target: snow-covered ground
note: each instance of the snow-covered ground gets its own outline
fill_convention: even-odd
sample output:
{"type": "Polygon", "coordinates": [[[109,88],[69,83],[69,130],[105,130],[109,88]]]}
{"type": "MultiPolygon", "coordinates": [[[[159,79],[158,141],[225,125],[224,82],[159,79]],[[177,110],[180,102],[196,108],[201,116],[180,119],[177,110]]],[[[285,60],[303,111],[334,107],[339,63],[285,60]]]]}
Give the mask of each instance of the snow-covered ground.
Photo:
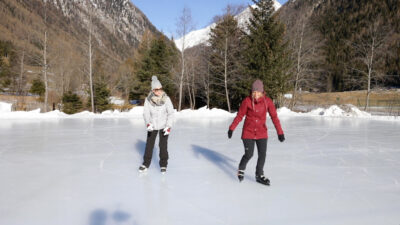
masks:
{"type": "Polygon", "coordinates": [[[333,107],[306,114],[293,113],[285,108],[278,110],[286,138],[284,144],[278,141],[272,124],[268,123],[270,137],[265,172],[270,177],[272,186],[268,187],[256,183],[254,179],[256,156],[249,162],[244,182],[238,183],[235,173],[244,148],[240,139],[241,124],[235,132],[232,139],[227,138],[227,129],[234,115],[221,110],[187,110],[178,114],[169,141],[170,160],[167,174],[161,175],[159,171],[157,144],[151,167],[146,175],[141,176],[137,170],[142,161],[146,137],[146,133],[140,106],[128,113],[109,112],[104,115],[94,115],[88,112],[70,116],[57,112],[42,114],[35,112],[12,112],[3,104],[0,118],[0,224],[11,225],[41,225],[46,224],[73,225],[161,225],[247,224],[366,225],[400,225],[400,213],[400,120],[393,118],[379,120],[367,115],[345,112],[333,107]]]}

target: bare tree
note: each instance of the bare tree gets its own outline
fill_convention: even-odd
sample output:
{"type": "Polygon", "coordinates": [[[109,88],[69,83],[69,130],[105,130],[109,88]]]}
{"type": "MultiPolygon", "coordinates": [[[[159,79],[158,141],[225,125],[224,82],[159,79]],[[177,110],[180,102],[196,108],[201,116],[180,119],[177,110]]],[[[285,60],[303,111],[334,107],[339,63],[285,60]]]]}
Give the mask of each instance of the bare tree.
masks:
{"type": "Polygon", "coordinates": [[[44,37],[44,41],[43,60],[43,71],[45,87],[45,102],[44,111],[47,112],[48,110],[48,91],[49,87],[48,82],[47,71],[48,67],[47,62],[47,31],[48,27],[47,22],[47,0],[45,0],[44,3],[45,19],[44,17],[45,26],[44,37]]]}
{"type": "Polygon", "coordinates": [[[180,47],[181,47],[181,71],[179,81],[179,100],[178,111],[180,111],[182,107],[183,86],[184,81],[185,69],[185,51],[186,45],[185,47],[186,42],[185,37],[186,39],[186,34],[192,30],[193,29],[193,25],[190,8],[184,7],[181,15],[178,19],[177,26],[177,32],[178,36],[182,37],[182,43],[180,47]]]}
{"type": "Polygon", "coordinates": [[[382,55],[382,51],[385,40],[389,35],[387,31],[386,32],[386,27],[382,26],[379,22],[375,22],[366,28],[366,32],[357,39],[352,45],[356,52],[357,56],[356,61],[360,62],[364,66],[360,68],[354,68],[352,69],[362,74],[367,84],[367,91],[364,110],[367,110],[369,106],[369,100],[371,92],[371,81],[374,79],[382,79],[383,75],[379,73],[376,65],[380,57],[378,56],[382,55]]]}
{"type": "Polygon", "coordinates": [[[93,31],[92,24],[92,12],[91,5],[89,10],[88,33],[88,50],[89,62],[88,60],[89,66],[89,80],[90,90],[91,108],[92,112],[95,112],[94,101],[93,81],[93,61],[92,56],[93,58],[92,39],[92,29],[93,31]]]}
{"type": "Polygon", "coordinates": [[[18,93],[21,94],[22,94],[24,85],[24,64],[26,49],[26,42],[22,50],[22,54],[20,60],[20,72],[18,86],[18,93]]]}
{"type": "Polygon", "coordinates": [[[223,93],[227,106],[229,112],[231,112],[231,96],[229,91],[242,74],[241,75],[242,56],[240,53],[242,46],[243,31],[239,28],[238,23],[234,17],[233,11],[234,7],[228,5],[225,14],[220,17],[215,17],[216,23],[217,23],[216,27],[211,29],[210,42],[212,49],[211,62],[213,74],[213,78],[215,81],[215,85],[223,88],[219,94],[223,93]]]}

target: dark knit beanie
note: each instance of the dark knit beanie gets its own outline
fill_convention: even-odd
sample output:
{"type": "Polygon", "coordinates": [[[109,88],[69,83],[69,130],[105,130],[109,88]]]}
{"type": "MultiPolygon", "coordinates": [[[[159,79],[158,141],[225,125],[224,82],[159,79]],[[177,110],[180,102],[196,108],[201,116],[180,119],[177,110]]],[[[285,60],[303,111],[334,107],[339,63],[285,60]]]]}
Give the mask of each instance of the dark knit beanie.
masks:
{"type": "Polygon", "coordinates": [[[253,82],[252,86],[252,90],[253,92],[255,91],[264,92],[263,84],[261,80],[257,79],[257,80],[253,82]]]}

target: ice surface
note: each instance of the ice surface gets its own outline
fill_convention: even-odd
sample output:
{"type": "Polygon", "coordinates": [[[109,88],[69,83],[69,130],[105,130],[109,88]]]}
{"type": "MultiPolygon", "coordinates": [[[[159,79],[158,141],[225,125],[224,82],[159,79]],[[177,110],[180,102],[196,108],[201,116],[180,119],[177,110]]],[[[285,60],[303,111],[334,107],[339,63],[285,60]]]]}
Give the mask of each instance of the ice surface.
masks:
{"type": "Polygon", "coordinates": [[[241,225],[245,224],[368,225],[399,225],[400,221],[400,122],[353,118],[342,118],[315,116],[290,116],[282,114],[281,121],[287,139],[283,144],[278,141],[272,124],[268,123],[270,134],[265,172],[273,185],[269,187],[256,183],[254,179],[256,154],[248,165],[244,182],[239,183],[236,177],[236,169],[243,152],[243,147],[240,139],[241,125],[235,130],[232,139],[227,139],[227,129],[232,120],[231,116],[211,118],[178,117],[169,140],[169,163],[167,175],[160,175],[158,163],[158,145],[156,145],[152,163],[147,175],[141,176],[137,170],[141,163],[146,139],[146,132],[142,118],[111,118],[25,119],[0,119],[0,224],[9,225],[112,225],[116,224],[145,225],[202,225],[206,224],[241,225]]]}

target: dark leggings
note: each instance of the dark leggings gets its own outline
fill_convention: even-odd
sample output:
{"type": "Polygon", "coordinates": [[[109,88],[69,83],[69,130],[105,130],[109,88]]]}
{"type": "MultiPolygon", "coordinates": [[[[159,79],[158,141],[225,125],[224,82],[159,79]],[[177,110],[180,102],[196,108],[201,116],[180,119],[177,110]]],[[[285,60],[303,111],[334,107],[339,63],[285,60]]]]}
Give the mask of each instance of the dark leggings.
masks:
{"type": "Polygon", "coordinates": [[[248,162],[252,157],[253,156],[255,144],[257,144],[258,156],[257,164],[256,169],[256,175],[264,175],[264,171],[263,170],[265,162],[266,157],[267,145],[267,139],[260,139],[256,140],[252,139],[242,139],[244,145],[245,151],[245,153],[242,158],[239,165],[239,170],[245,170],[248,162]]]}
{"type": "Polygon", "coordinates": [[[147,133],[147,138],[144,157],[143,158],[143,163],[146,167],[150,166],[153,153],[153,149],[155,144],[156,136],[157,138],[157,133],[159,133],[159,145],[160,151],[159,155],[160,159],[159,163],[160,167],[167,167],[168,162],[168,158],[169,158],[167,149],[168,139],[169,134],[165,136],[163,130],[155,130],[147,133]]]}

